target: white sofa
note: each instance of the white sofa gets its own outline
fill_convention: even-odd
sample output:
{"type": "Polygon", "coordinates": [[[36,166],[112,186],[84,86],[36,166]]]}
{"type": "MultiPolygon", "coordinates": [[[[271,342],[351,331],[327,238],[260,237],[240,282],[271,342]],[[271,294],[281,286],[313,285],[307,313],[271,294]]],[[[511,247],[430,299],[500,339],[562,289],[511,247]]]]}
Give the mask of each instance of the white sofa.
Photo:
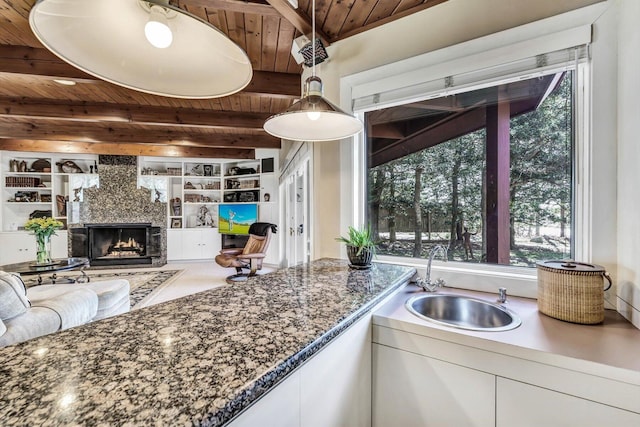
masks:
{"type": "Polygon", "coordinates": [[[127,280],[121,279],[83,284],[62,284],[37,286],[26,288],[19,275],[0,271],[0,347],[10,345],[44,335],[129,311],[130,306],[129,293],[130,286],[127,280]]]}

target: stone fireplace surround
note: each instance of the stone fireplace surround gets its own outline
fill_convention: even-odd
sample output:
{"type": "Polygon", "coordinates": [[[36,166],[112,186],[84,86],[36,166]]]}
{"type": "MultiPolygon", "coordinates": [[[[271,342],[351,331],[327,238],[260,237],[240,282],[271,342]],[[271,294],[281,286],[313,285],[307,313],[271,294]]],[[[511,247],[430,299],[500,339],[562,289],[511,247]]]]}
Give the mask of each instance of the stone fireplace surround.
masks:
{"type": "MultiPolygon", "coordinates": [[[[159,256],[152,256],[151,263],[146,265],[152,267],[158,267],[166,264],[167,252],[166,218],[167,204],[163,202],[153,202],[150,190],[137,188],[137,156],[100,155],[98,161],[99,188],[87,188],[83,190],[83,201],[79,202],[79,218],[76,222],[68,224],[69,236],[69,254],[74,257],[74,249],[74,230],[79,231],[85,229],[86,225],[93,224],[149,224],[154,227],[160,227],[160,251],[159,256]]],[[[79,242],[76,236],[75,246],[79,242]]],[[[111,265],[115,267],[128,265],[111,265]]]]}

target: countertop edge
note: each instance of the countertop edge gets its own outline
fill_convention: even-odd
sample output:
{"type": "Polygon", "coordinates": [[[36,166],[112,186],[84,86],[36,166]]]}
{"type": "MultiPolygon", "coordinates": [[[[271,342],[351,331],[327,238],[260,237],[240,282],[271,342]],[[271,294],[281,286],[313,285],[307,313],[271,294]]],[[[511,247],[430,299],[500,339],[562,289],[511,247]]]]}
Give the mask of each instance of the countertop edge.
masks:
{"type": "Polygon", "coordinates": [[[407,284],[417,270],[412,269],[396,279],[395,283],[388,287],[374,298],[340,321],[309,344],[304,348],[264,374],[231,400],[217,413],[202,421],[199,425],[209,427],[226,425],[244,412],[313,356],[326,346],[344,331],[370,311],[379,303],[407,284]]]}

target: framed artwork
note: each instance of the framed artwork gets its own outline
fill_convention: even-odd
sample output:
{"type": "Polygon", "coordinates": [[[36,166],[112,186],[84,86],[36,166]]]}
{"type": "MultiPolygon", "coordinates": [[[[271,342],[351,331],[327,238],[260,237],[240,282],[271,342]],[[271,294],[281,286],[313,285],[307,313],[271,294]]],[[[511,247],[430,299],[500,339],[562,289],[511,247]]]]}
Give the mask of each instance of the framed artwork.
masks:
{"type": "Polygon", "coordinates": [[[203,166],[204,172],[204,176],[213,176],[213,165],[210,165],[206,164],[203,166]]]}
{"type": "Polygon", "coordinates": [[[172,218],[171,223],[171,228],[182,228],[182,218],[172,218]]]}

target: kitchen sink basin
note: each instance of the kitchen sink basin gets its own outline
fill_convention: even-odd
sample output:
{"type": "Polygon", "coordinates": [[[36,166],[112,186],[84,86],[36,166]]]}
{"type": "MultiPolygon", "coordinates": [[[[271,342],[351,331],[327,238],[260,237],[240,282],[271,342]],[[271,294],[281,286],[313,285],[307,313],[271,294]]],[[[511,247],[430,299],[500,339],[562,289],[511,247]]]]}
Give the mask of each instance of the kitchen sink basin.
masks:
{"type": "Polygon", "coordinates": [[[468,330],[481,331],[504,331],[516,328],[521,324],[521,319],[517,314],[501,305],[465,296],[445,294],[429,294],[415,296],[406,301],[405,307],[413,314],[425,320],[442,325],[468,330]]]}

